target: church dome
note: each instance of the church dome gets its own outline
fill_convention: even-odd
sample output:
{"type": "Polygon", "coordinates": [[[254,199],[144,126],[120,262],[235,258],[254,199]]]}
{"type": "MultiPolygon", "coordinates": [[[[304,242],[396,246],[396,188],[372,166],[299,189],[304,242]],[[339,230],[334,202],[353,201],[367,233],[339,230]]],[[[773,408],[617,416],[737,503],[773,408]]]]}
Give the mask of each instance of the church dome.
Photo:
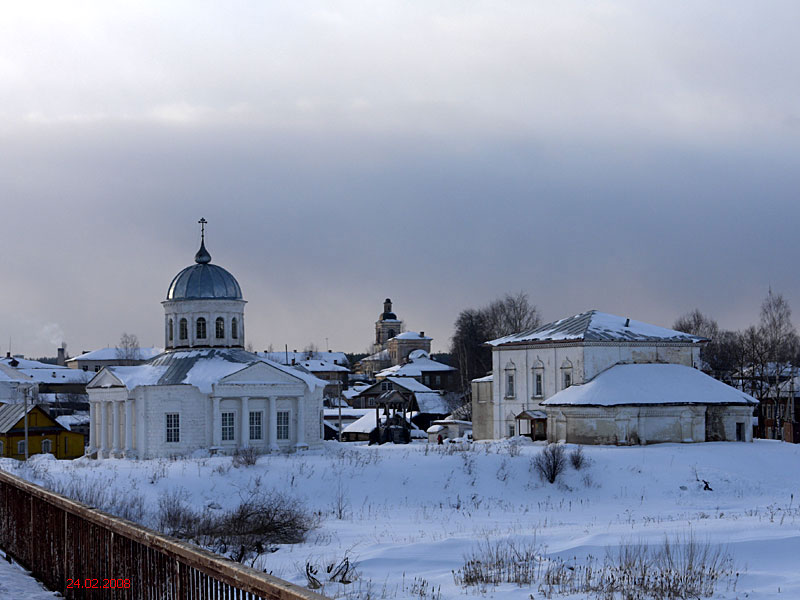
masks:
{"type": "Polygon", "coordinates": [[[203,241],[195,257],[195,264],[185,268],[176,275],[169,286],[166,300],[214,299],[242,300],[242,291],[237,281],[231,273],[221,267],[210,263],[211,257],[205,248],[203,241]]]}

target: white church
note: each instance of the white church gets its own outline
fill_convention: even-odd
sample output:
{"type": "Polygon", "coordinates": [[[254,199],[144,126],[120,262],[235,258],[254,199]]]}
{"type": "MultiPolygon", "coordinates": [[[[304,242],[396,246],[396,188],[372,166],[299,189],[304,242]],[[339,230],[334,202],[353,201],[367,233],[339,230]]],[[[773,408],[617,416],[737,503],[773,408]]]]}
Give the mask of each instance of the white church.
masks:
{"type": "Polygon", "coordinates": [[[103,368],[87,385],[91,413],[89,455],[99,458],[120,457],[145,459],[189,454],[198,450],[229,454],[240,448],[254,447],[264,451],[293,451],[319,446],[322,440],[323,390],[325,383],[309,373],[273,362],[244,350],[245,336],[244,301],[238,281],[225,269],[212,263],[204,244],[205,219],[201,219],[201,244],[194,264],[177,273],[169,286],[164,306],[165,352],[137,366],[112,366],[103,368]]]}

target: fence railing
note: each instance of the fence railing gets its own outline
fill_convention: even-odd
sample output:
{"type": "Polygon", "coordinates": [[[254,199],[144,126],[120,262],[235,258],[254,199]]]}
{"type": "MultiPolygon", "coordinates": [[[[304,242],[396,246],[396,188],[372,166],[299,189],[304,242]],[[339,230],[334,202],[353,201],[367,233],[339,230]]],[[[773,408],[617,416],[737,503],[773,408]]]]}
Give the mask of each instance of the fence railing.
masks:
{"type": "Polygon", "coordinates": [[[323,596],[131,522],[89,507],[0,470],[0,549],[33,573],[49,589],[71,599],[95,598],[130,600],[327,600],[323,596]]]}

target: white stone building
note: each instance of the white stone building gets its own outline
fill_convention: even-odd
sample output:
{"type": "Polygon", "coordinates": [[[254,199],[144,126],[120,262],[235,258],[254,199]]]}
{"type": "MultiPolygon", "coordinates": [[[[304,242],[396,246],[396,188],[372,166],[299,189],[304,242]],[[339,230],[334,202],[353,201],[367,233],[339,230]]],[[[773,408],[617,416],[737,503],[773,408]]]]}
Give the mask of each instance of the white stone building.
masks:
{"type": "Polygon", "coordinates": [[[752,440],[751,417],[756,400],[697,371],[700,347],[708,340],[680,332],[592,310],[525,332],[490,341],[493,351],[492,394],[473,394],[473,418],[475,439],[496,439],[521,434],[551,441],[573,441],[581,443],[645,443],[659,441],[752,440]],[[646,369],[621,369],[620,365],[651,365],[646,369]],[[675,386],[663,387],[670,377],[676,378],[675,386]],[[689,371],[671,369],[680,364],[689,371]],[[708,386],[709,381],[724,387],[708,386]]]}
{"type": "Polygon", "coordinates": [[[252,446],[267,451],[304,449],[322,444],[322,394],[325,383],[312,375],[265,359],[244,350],[244,302],[238,282],[227,270],[210,263],[211,259],[202,241],[193,265],[181,271],[170,284],[164,307],[165,352],[137,366],[111,366],[103,368],[87,386],[91,413],[89,453],[99,458],[112,457],[151,458],[186,454],[202,449],[225,453],[252,446]]]}

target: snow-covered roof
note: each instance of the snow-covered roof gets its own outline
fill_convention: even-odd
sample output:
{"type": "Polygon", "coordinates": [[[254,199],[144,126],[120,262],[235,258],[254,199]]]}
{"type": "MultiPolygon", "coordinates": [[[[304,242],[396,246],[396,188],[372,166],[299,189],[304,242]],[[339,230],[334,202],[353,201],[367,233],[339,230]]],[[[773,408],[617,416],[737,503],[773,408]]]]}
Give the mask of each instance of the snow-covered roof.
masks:
{"type": "Polygon", "coordinates": [[[19,370],[29,376],[38,383],[59,383],[84,384],[88,383],[95,374],[78,369],[72,369],[53,365],[49,365],[49,368],[20,368],[19,370]]]}
{"type": "Polygon", "coordinates": [[[276,352],[256,352],[257,355],[277,363],[287,365],[297,364],[302,362],[315,360],[333,364],[345,367],[349,367],[349,362],[344,352],[337,352],[307,351],[297,352],[293,351],[285,352],[276,352]]]}
{"type": "Polygon", "coordinates": [[[693,368],[676,364],[618,364],[604,371],[587,383],[573,386],[559,392],[540,404],[547,406],[572,405],[595,406],[673,404],[758,404],[756,399],[693,368]]]}
{"type": "MultiPolygon", "coordinates": [[[[24,403],[11,403],[9,404],[0,404],[0,433],[4,434],[11,430],[18,421],[23,418],[26,413],[24,403]]],[[[34,409],[35,405],[33,404],[27,404],[27,412],[29,413],[34,409]]],[[[28,420],[30,421],[30,416],[28,420]]]]}
{"type": "Polygon", "coordinates": [[[450,412],[450,407],[443,396],[437,392],[415,392],[415,396],[420,413],[433,414],[446,414],[450,412]]]}
{"type": "Polygon", "coordinates": [[[15,357],[6,357],[0,358],[0,362],[18,369],[26,368],[31,369],[37,369],[41,368],[48,369],[63,369],[68,367],[51,364],[19,357],[15,357]]]}
{"type": "Polygon", "coordinates": [[[27,383],[33,383],[31,376],[25,374],[18,370],[3,363],[0,363],[0,381],[9,382],[14,382],[18,383],[22,382],[27,383]]]}
{"type": "Polygon", "coordinates": [[[409,362],[401,365],[396,365],[383,370],[375,375],[377,378],[394,376],[421,377],[423,372],[447,372],[456,370],[452,367],[431,359],[426,352],[419,350],[409,354],[409,362]]]}
{"type": "Polygon", "coordinates": [[[406,340],[432,340],[432,337],[425,336],[418,332],[407,331],[397,335],[391,339],[406,340]]]}
{"type": "Polygon", "coordinates": [[[416,393],[421,392],[432,392],[431,388],[424,385],[412,377],[387,377],[386,380],[405,389],[416,393]]]}
{"type": "Polygon", "coordinates": [[[491,382],[493,381],[493,376],[494,375],[490,374],[489,375],[471,380],[472,383],[491,382]]]}
{"type": "Polygon", "coordinates": [[[316,372],[349,372],[349,368],[335,364],[332,362],[317,360],[305,360],[297,364],[302,366],[309,371],[313,373],[316,372]]]}
{"type": "Polygon", "coordinates": [[[360,362],[372,362],[387,361],[391,360],[390,354],[388,349],[385,349],[366,357],[362,358],[360,362]]]}
{"type": "Polygon", "coordinates": [[[266,363],[278,370],[304,382],[313,390],[324,386],[325,382],[301,370],[276,363],[240,349],[218,348],[166,352],[141,365],[131,366],[114,366],[103,369],[110,372],[130,390],[140,386],[169,385],[186,384],[196,386],[202,393],[211,393],[213,385],[230,375],[258,363],[266,363]]]}
{"type": "MultiPolygon", "coordinates": [[[[342,433],[370,433],[377,425],[376,411],[371,409],[360,418],[346,427],[343,428],[342,433]]],[[[380,414],[380,423],[386,423],[386,415],[380,414]]],[[[407,413],[409,420],[418,414],[417,412],[410,412],[412,413],[407,413]]],[[[411,424],[414,429],[416,426],[411,424]]]]}
{"type": "Polygon", "coordinates": [[[342,391],[342,395],[348,400],[350,400],[359,395],[363,391],[371,387],[371,384],[367,384],[363,385],[355,385],[351,387],[347,390],[342,391]]]}
{"type": "MultiPolygon", "coordinates": [[[[343,418],[359,418],[369,412],[374,412],[375,409],[362,409],[346,407],[341,407],[341,414],[343,418]]],[[[325,419],[337,419],[340,413],[339,408],[323,408],[323,415],[325,419]]]]}
{"type": "MultiPolygon", "coordinates": [[[[376,411],[370,409],[367,413],[354,422],[343,428],[342,433],[370,433],[376,426],[377,420],[376,411]]],[[[385,422],[385,417],[381,414],[381,422],[385,422]]]]}
{"type": "Polygon", "coordinates": [[[541,326],[532,330],[503,337],[487,342],[491,346],[534,343],[546,343],[556,341],[602,341],[637,342],[675,342],[697,344],[707,342],[708,339],[594,310],[586,312],[541,326]]]}
{"type": "Polygon", "coordinates": [[[63,415],[56,417],[56,421],[67,430],[71,430],[72,426],[90,424],[90,416],[87,414],[73,414],[71,415],[63,415]]]}
{"type": "MultiPolygon", "coordinates": [[[[121,359],[120,350],[115,347],[108,347],[84,353],[76,357],[71,358],[66,362],[79,361],[112,361],[121,359]]],[[[138,349],[138,360],[148,360],[164,352],[163,348],[153,347],[143,347],[138,349]]]]}

